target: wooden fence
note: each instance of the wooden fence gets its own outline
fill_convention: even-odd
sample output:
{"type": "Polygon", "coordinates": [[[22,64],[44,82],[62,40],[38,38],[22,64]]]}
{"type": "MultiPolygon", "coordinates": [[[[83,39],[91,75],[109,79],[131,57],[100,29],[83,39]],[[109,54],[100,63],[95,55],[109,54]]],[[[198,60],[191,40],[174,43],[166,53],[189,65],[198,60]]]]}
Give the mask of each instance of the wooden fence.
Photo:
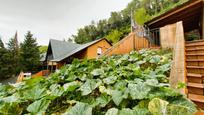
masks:
{"type": "Polygon", "coordinates": [[[103,55],[107,56],[119,54],[126,54],[133,50],[139,50],[144,48],[148,48],[150,47],[149,42],[146,38],[139,37],[135,34],[137,33],[131,33],[126,37],[124,38],[120,41],[114,45],[110,48],[102,55],[100,56],[105,56],[103,55]]]}

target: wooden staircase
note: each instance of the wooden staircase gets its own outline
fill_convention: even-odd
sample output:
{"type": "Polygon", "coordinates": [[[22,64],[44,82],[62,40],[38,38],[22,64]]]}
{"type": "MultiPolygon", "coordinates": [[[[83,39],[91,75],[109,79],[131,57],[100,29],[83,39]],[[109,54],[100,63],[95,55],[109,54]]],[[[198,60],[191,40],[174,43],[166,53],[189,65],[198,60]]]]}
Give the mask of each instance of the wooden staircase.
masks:
{"type": "Polygon", "coordinates": [[[187,78],[187,82],[188,98],[190,99],[197,104],[199,108],[204,109],[204,40],[196,40],[198,41],[194,41],[186,42],[185,46],[186,48],[186,60],[187,78]]]}

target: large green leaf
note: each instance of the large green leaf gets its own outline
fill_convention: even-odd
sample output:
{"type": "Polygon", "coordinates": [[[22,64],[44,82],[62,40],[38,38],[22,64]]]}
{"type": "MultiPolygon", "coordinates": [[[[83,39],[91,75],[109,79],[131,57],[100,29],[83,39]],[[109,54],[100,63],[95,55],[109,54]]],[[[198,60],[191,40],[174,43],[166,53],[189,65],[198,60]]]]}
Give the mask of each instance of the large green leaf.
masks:
{"type": "Polygon", "coordinates": [[[93,90],[99,86],[101,86],[99,85],[103,82],[101,80],[97,79],[88,79],[80,88],[81,92],[82,90],[82,95],[86,95],[90,94],[93,90]]]}
{"type": "MultiPolygon", "coordinates": [[[[177,106],[179,105],[179,107],[177,107],[182,109],[180,110],[187,111],[187,113],[192,114],[190,113],[195,113],[197,111],[196,106],[193,102],[185,98],[178,98],[172,101],[171,102],[170,106],[168,106],[169,108],[169,112],[174,112],[170,110],[172,110],[177,106]],[[171,106],[173,107],[170,107],[171,106]]],[[[182,113],[181,111],[180,113],[182,113]]]]}
{"type": "Polygon", "coordinates": [[[110,102],[111,98],[106,94],[101,94],[100,97],[99,96],[96,100],[98,104],[102,107],[104,107],[110,102]]]}
{"type": "Polygon", "coordinates": [[[50,100],[42,99],[37,101],[36,101],[31,104],[27,107],[27,111],[28,111],[34,114],[38,114],[45,113],[45,112],[49,105],[51,101],[50,100]]]}
{"type": "Polygon", "coordinates": [[[118,115],[118,109],[116,108],[112,108],[108,110],[105,115],[118,115]]]}
{"type": "Polygon", "coordinates": [[[130,94],[133,100],[134,99],[145,99],[146,98],[148,94],[151,89],[151,88],[143,83],[141,83],[135,84],[132,83],[128,84],[128,87],[130,94]]]}
{"type": "Polygon", "coordinates": [[[150,60],[150,63],[155,63],[155,64],[159,63],[159,62],[161,59],[162,58],[158,55],[154,55],[156,56],[152,56],[150,60]]]}
{"type": "Polygon", "coordinates": [[[29,87],[31,88],[22,91],[22,98],[28,100],[36,100],[41,98],[46,95],[47,95],[46,89],[43,87],[36,85],[38,86],[29,87]]]}
{"type": "Polygon", "coordinates": [[[1,98],[0,101],[6,102],[7,103],[20,102],[20,98],[18,94],[16,93],[12,95],[4,98],[1,98]]]}
{"type": "Polygon", "coordinates": [[[111,76],[109,77],[108,77],[104,79],[103,78],[103,82],[109,85],[110,84],[116,83],[114,82],[118,79],[117,78],[116,76],[111,76]]]}
{"type": "Polygon", "coordinates": [[[92,107],[85,103],[78,102],[75,106],[70,109],[69,109],[62,115],[92,115],[92,107]]]}
{"type": "Polygon", "coordinates": [[[10,94],[12,94],[15,90],[13,86],[9,85],[1,85],[0,83],[0,97],[5,97],[9,95],[10,94]]]}
{"type": "Polygon", "coordinates": [[[122,108],[124,109],[120,110],[118,115],[134,115],[133,112],[134,111],[128,108],[122,108]]]}
{"type": "Polygon", "coordinates": [[[57,96],[57,97],[62,95],[64,92],[63,86],[62,88],[60,85],[54,84],[50,86],[51,94],[51,95],[56,96],[57,96]]]}
{"type": "Polygon", "coordinates": [[[177,105],[172,104],[168,106],[167,107],[167,115],[194,115],[196,111],[196,109],[193,111],[189,108],[187,106],[177,105]]]}
{"type": "Polygon", "coordinates": [[[74,82],[67,83],[63,85],[65,91],[73,91],[77,88],[80,87],[81,83],[82,82],[76,81],[72,81],[74,82]]]}
{"type": "Polygon", "coordinates": [[[133,114],[136,115],[149,115],[150,113],[148,109],[146,108],[135,107],[133,110],[133,114]]]}
{"type": "Polygon", "coordinates": [[[166,101],[162,100],[158,98],[156,98],[152,99],[149,103],[148,108],[150,112],[154,115],[166,115],[167,113],[167,105],[170,104],[166,101]]]}
{"type": "Polygon", "coordinates": [[[10,103],[1,103],[0,101],[0,115],[20,115],[22,112],[23,108],[20,107],[18,103],[12,103],[14,102],[10,103]]]}
{"type": "Polygon", "coordinates": [[[117,90],[113,90],[111,96],[112,94],[112,98],[115,104],[118,105],[122,102],[123,98],[123,96],[122,92],[117,90]]]}
{"type": "Polygon", "coordinates": [[[98,76],[104,74],[104,70],[102,69],[95,69],[90,73],[94,76],[98,76]]]}

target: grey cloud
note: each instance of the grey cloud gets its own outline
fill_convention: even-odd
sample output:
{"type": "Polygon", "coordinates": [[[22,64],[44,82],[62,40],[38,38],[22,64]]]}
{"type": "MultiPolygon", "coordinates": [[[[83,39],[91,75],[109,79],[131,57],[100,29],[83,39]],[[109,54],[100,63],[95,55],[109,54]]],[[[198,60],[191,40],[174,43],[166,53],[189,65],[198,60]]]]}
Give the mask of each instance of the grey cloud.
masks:
{"type": "Polygon", "coordinates": [[[97,20],[109,17],[111,11],[118,11],[124,8],[130,0],[0,0],[0,35],[6,43],[9,38],[13,36],[16,30],[18,30],[19,38],[21,42],[23,41],[25,32],[30,29],[37,39],[39,43],[44,45],[48,43],[49,39],[52,38],[61,40],[70,36],[76,33],[78,28],[82,27],[88,24],[93,20],[97,21],[97,20]]]}

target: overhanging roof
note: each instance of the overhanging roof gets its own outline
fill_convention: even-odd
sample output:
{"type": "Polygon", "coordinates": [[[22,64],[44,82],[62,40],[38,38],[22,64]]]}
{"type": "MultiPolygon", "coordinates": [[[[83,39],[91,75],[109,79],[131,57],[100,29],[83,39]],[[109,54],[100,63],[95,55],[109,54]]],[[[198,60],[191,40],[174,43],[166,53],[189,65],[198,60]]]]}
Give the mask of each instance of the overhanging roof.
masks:
{"type": "Polygon", "coordinates": [[[189,1],[181,5],[176,7],[157,17],[156,17],[149,21],[145,23],[150,29],[162,27],[169,24],[175,23],[179,21],[183,21],[183,23],[185,31],[189,31],[189,30],[197,28],[200,20],[201,20],[202,16],[203,6],[203,0],[189,0],[189,1]]]}
{"type": "MultiPolygon", "coordinates": [[[[105,40],[109,43],[105,38],[102,38],[97,40],[84,44],[81,45],[77,44],[77,47],[71,49],[73,50],[69,50],[69,53],[68,51],[63,53],[60,53],[62,54],[56,57],[58,58],[53,58],[51,61],[59,62],[60,61],[67,58],[68,57],[69,57],[81,51],[94,44],[102,40],[105,40]]],[[[60,44],[62,45],[57,47],[59,48],[59,47],[63,47],[63,44],[60,44]]],[[[66,50],[66,48],[62,49],[64,50],[66,50]]],[[[59,41],[62,42],[64,41],[59,41]]],[[[69,47],[68,45],[67,47],[69,47]]],[[[63,48],[60,48],[61,49],[63,48]]]]}
{"type": "Polygon", "coordinates": [[[60,57],[65,54],[69,53],[81,46],[81,45],[69,42],[60,41],[58,40],[50,39],[50,41],[49,45],[51,45],[52,55],[53,53],[53,59],[56,59],[60,57]]]}

